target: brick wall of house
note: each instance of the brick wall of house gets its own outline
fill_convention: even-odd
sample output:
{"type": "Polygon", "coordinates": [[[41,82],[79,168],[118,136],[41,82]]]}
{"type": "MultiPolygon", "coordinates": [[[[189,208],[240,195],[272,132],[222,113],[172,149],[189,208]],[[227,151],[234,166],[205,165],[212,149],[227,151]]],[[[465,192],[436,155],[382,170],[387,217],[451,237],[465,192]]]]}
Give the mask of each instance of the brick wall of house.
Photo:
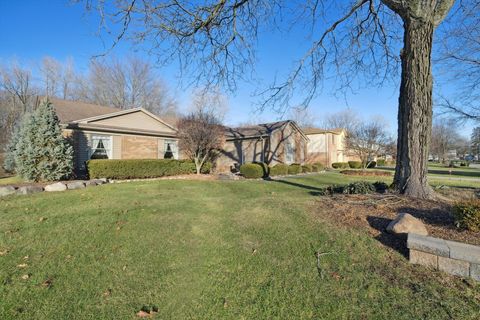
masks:
{"type": "Polygon", "coordinates": [[[128,136],[123,136],[121,150],[121,159],[154,159],[158,158],[158,139],[154,137],[128,136]]]}

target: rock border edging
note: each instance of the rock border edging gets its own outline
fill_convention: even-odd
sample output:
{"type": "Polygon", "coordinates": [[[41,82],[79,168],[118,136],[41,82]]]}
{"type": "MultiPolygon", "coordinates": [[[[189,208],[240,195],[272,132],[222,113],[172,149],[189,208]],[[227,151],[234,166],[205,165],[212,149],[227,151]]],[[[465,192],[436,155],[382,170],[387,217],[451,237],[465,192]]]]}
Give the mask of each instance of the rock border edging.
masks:
{"type": "Polygon", "coordinates": [[[105,184],[110,182],[106,179],[92,179],[94,180],[76,181],[72,181],[58,182],[52,183],[43,187],[38,185],[28,185],[16,187],[9,185],[4,186],[0,186],[0,197],[2,197],[16,194],[17,195],[25,195],[37,193],[42,192],[59,192],[69,190],[81,189],[85,188],[105,184]]]}

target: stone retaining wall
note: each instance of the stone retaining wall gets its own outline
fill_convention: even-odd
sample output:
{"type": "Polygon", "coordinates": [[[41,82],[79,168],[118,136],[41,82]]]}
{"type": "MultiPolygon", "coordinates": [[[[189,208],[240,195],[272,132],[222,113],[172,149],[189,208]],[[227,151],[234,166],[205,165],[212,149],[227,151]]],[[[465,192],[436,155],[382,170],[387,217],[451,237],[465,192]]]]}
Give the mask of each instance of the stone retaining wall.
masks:
{"type": "Polygon", "coordinates": [[[470,277],[480,282],[480,247],[472,245],[425,236],[409,233],[408,235],[407,246],[410,250],[410,255],[409,259],[411,263],[423,265],[455,275],[465,277],[470,277]]]}

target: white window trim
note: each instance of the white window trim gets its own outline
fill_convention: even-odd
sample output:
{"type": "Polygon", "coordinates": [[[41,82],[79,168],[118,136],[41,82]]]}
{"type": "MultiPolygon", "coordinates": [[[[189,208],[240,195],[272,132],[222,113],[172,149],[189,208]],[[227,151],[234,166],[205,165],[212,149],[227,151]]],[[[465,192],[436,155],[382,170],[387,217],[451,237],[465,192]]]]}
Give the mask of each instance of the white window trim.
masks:
{"type": "Polygon", "coordinates": [[[175,145],[175,152],[171,152],[173,153],[173,159],[174,159],[178,160],[179,156],[179,151],[178,140],[170,139],[165,139],[164,142],[164,146],[163,157],[167,151],[167,143],[171,143],[171,144],[175,145]]]}
{"type": "Polygon", "coordinates": [[[288,164],[294,163],[295,161],[295,149],[292,143],[288,140],[287,140],[285,144],[285,162],[288,164]]]}
{"type": "Polygon", "coordinates": [[[113,159],[113,136],[109,135],[97,134],[91,134],[89,144],[89,152],[88,159],[92,159],[91,158],[94,152],[94,149],[92,144],[95,137],[101,137],[102,139],[107,138],[109,139],[110,147],[108,151],[107,149],[107,153],[108,159],[113,159]]]}

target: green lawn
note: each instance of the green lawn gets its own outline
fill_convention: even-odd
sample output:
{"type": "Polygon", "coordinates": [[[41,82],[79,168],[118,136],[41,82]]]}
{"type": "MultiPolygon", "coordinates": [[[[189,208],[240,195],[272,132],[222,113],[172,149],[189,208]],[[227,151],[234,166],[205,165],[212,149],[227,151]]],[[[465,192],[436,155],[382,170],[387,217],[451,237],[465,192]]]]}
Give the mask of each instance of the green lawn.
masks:
{"type": "Polygon", "coordinates": [[[6,177],[0,178],[0,186],[3,185],[15,184],[22,183],[23,181],[20,177],[16,176],[11,176],[13,177],[6,177]]]}
{"type": "MultiPolygon", "coordinates": [[[[428,168],[429,166],[429,176],[434,177],[440,177],[445,176],[461,178],[475,178],[480,179],[480,169],[471,167],[457,167],[451,168],[443,164],[435,163],[429,163],[428,168]]],[[[396,169],[393,167],[383,167],[382,170],[394,171],[396,169]]]]}
{"type": "MultiPolygon", "coordinates": [[[[361,176],[345,175],[340,173],[340,169],[335,171],[330,171],[322,175],[316,176],[317,175],[312,175],[293,177],[292,179],[298,179],[308,181],[312,180],[314,184],[330,185],[333,184],[346,184],[353,181],[360,181],[360,180],[373,182],[378,181],[382,181],[390,184],[393,180],[393,174],[390,176],[361,176]]],[[[435,187],[438,186],[443,185],[451,187],[466,188],[480,188],[480,178],[454,177],[447,175],[433,175],[429,174],[429,181],[431,185],[435,187]]]]}
{"type": "Polygon", "coordinates": [[[284,179],[280,182],[254,181],[187,181],[175,180],[113,184],[82,190],[0,198],[0,319],[134,319],[137,311],[144,305],[156,305],[159,309],[156,319],[384,319],[443,318],[474,319],[479,317],[480,285],[411,265],[398,253],[387,249],[364,231],[339,226],[312,213],[311,209],[320,198],[311,195],[316,188],[336,181],[341,175],[335,173],[284,179]],[[319,276],[314,252],[334,252],[321,258],[323,278],[319,276]]]}

